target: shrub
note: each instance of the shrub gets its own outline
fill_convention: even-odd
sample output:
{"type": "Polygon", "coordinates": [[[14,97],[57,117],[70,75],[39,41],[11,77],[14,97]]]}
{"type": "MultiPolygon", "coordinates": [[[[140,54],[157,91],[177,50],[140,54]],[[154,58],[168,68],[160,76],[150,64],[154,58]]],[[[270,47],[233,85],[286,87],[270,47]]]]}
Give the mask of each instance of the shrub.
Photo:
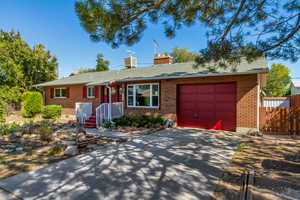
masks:
{"type": "Polygon", "coordinates": [[[0,123],[4,123],[5,121],[5,108],[4,103],[0,101],[0,123]]]}
{"type": "Polygon", "coordinates": [[[106,128],[111,128],[112,126],[111,122],[107,121],[104,121],[103,123],[103,127],[106,128]]]}
{"type": "Polygon", "coordinates": [[[25,116],[32,117],[36,115],[36,114],[41,112],[42,110],[42,104],[43,98],[41,93],[36,91],[28,91],[24,93],[22,97],[23,97],[23,111],[25,115],[25,116]]]}
{"type": "Polygon", "coordinates": [[[117,126],[124,126],[141,127],[150,128],[158,124],[163,126],[164,120],[161,116],[154,116],[136,115],[125,115],[120,118],[112,120],[116,123],[117,126]]]}
{"type": "Polygon", "coordinates": [[[52,147],[51,148],[48,153],[49,156],[54,156],[58,154],[62,154],[60,153],[64,152],[65,148],[65,146],[61,145],[57,145],[52,147]]]}
{"type": "Polygon", "coordinates": [[[61,114],[62,106],[60,105],[48,105],[44,107],[43,114],[43,118],[49,119],[58,118],[62,115],[61,114]]]}
{"type": "Polygon", "coordinates": [[[40,135],[40,139],[43,141],[45,141],[49,142],[53,139],[52,138],[54,131],[50,128],[46,126],[42,126],[37,129],[37,133],[40,135]]]}
{"type": "Polygon", "coordinates": [[[21,131],[21,126],[15,123],[11,124],[0,124],[0,135],[5,135],[13,133],[19,131],[21,131]]]}

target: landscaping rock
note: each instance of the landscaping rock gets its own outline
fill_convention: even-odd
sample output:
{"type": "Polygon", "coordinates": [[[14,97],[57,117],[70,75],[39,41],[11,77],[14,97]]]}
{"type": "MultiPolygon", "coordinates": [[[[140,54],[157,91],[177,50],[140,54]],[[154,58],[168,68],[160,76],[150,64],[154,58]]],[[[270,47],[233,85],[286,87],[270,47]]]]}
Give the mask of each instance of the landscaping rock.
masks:
{"type": "Polygon", "coordinates": [[[170,119],[166,119],[168,120],[165,120],[164,125],[166,128],[170,128],[174,127],[175,123],[174,124],[174,120],[170,119]]]}
{"type": "Polygon", "coordinates": [[[68,140],[63,140],[62,139],[61,144],[66,145],[75,145],[76,143],[76,141],[68,140]]]}
{"type": "Polygon", "coordinates": [[[79,153],[78,148],[78,147],[74,145],[70,145],[69,147],[68,145],[64,153],[64,154],[70,156],[74,156],[78,154],[79,153]]]}
{"type": "Polygon", "coordinates": [[[3,141],[4,138],[1,136],[0,137],[0,142],[3,141]]]}
{"type": "Polygon", "coordinates": [[[95,144],[89,144],[88,143],[87,148],[92,149],[93,149],[93,150],[97,148],[97,145],[95,144]]]}
{"type": "Polygon", "coordinates": [[[17,138],[19,137],[22,137],[22,134],[24,133],[20,132],[15,132],[14,131],[13,136],[17,138]]]}
{"type": "Polygon", "coordinates": [[[25,150],[29,151],[33,149],[32,148],[31,146],[25,146],[24,149],[25,150]]]}
{"type": "Polygon", "coordinates": [[[18,142],[21,144],[25,144],[26,142],[27,141],[23,138],[20,138],[18,142]]]}
{"type": "Polygon", "coordinates": [[[18,147],[14,150],[19,151],[23,151],[23,147],[18,147]]]}
{"type": "Polygon", "coordinates": [[[81,133],[86,134],[86,131],[84,127],[82,126],[84,125],[82,125],[78,123],[77,123],[75,131],[75,133],[80,134],[81,133]]]}

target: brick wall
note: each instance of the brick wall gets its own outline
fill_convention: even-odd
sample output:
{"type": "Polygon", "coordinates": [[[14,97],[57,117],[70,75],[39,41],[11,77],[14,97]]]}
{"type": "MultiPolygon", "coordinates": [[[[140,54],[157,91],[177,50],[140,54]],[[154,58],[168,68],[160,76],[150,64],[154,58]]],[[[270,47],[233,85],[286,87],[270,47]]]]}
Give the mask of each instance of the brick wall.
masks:
{"type": "Polygon", "coordinates": [[[237,123],[237,130],[248,129],[257,129],[257,115],[258,94],[258,90],[257,75],[255,74],[253,75],[225,76],[207,77],[197,78],[177,79],[173,79],[157,81],[150,81],[153,82],[160,82],[160,108],[156,109],[134,108],[125,108],[125,114],[135,114],[158,115],[162,115],[167,118],[170,118],[176,120],[176,112],[177,106],[176,102],[177,88],[177,84],[202,83],[236,82],[237,84],[237,105],[236,109],[237,123]]]}
{"type": "Polygon", "coordinates": [[[50,105],[55,104],[62,105],[63,107],[63,114],[75,114],[75,103],[78,102],[92,102],[93,104],[93,109],[95,109],[100,103],[100,98],[83,98],[83,89],[84,85],[70,85],[66,86],[61,86],[49,87],[45,87],[45,105],[50,105]],[[69,89],[69,98],[51,98],[51,88],[60,88],[63,87],[68,87],[69,89]]]}

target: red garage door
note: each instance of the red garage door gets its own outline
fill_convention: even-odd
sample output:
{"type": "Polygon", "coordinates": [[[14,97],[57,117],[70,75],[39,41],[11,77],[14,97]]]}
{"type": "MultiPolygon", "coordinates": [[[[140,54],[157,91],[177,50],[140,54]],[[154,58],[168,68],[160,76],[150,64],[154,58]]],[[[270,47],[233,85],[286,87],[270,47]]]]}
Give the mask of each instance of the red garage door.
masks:
{"type": "Polygon", "coordinates": [[[219,84],[199,84],[179,85],[178,90],[178,111],[177,115],[178,117],[177,122],[178,126],[203,128],[207,129],[228,130],[234,131],[236,128],[236,83],[221,83],[219,84]]]}

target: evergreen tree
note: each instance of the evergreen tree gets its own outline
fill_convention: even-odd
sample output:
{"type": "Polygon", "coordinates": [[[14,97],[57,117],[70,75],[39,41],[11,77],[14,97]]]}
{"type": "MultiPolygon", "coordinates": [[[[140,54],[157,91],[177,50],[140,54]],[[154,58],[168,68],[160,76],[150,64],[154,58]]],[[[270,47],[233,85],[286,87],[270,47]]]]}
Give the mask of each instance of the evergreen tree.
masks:
{"type": "Polygon", "coordinates": [[[285,1],[279,0],[203,0],[199,1],[189,0],[127,0],[109,1],[87,0],[78,0],[75,5],[77,14],[83,26],[88,33],[93,41],[103,41],[115,47],[123,44],[132,45],[140,40],[143,32],[147,27],[149,23],[159,23],[163,24],[167,38],[176,36],[176,31],[184,26],[190,26],[196,23],[204,25],[207,30],[207,48],[200,50],[201,54],[197,60],[197,64],[203,64],[212,61],[218,61],[220,67],[225,67],[229,64],[238,63],[245,57],[250,62],[259,57],[266,55],[271,58],[277,59],[279,58],[294,61],[298,61],[300,54],[300,0],[289,0],[285,1]]]}
{"type": "Polygon", "coordinates": [[[98,55],[97,53],[97,58],[96,63],[97,61],[96,67],[96,71],[105,71],[109,70],[109,66],[110,62],[108,60],[104,60],[103,58],[103,54],[99,53],[98,55]]]}

